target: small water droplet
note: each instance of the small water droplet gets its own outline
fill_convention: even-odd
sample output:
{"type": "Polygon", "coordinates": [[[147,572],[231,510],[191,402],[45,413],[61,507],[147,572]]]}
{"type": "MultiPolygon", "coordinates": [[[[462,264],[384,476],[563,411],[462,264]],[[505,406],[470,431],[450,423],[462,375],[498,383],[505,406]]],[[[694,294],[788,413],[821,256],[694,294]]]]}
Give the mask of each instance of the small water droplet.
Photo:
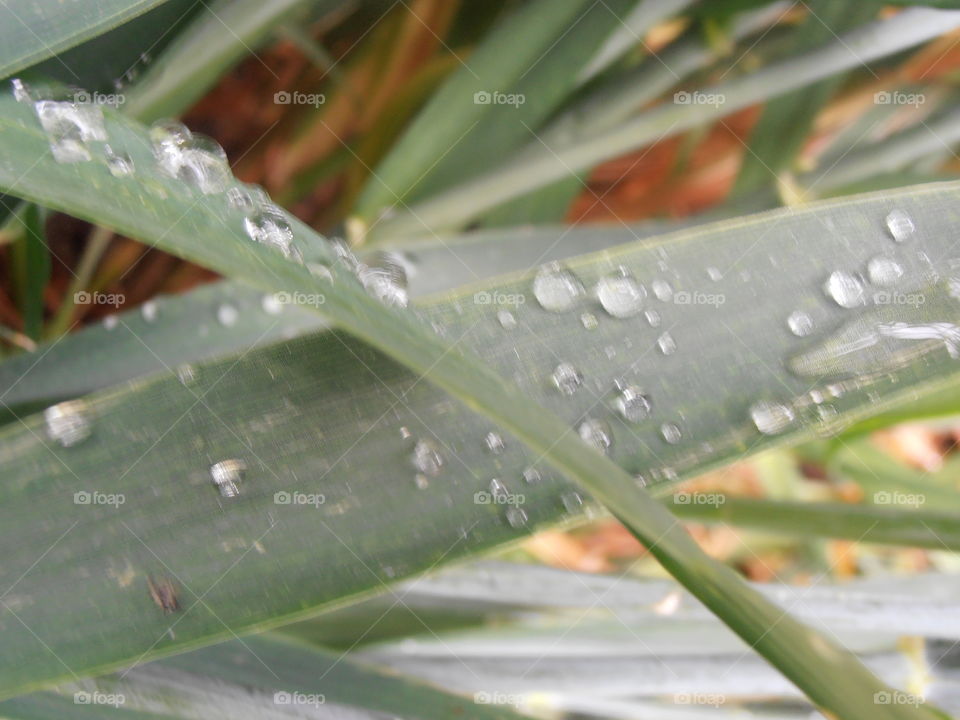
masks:
{"type": "Polygon", "coordinates": [[[583,375],[571,364],[566,362],[558,364],[551,376],[552,383],[562,395],[572,395],[581,385],[583,381],[583,375]]]}
{"type": "Polygon", "coordinates": [[[46,409],[44,413],[45,429],[49,438],[63,447],[70,447],[78,444],[89,437],[92,432],[92,426],[89,418],[86,404],[80,400],[73,400],[57,404],[46,409]]]}
{"type": "Polygon", "coordinates": [[[419,489],[427,489],[429,486],[429,478],[425,475],[421,473],[417,473],[414,478],[414,482],[415,486],[419,489]]]}
{"type": "Polygon", "coordinates": [[[904,210],[894,209],[885,217],[885,224],[890,235],[895,242],[903,242],[909,239],[913,234],[915,230],[915,226],[909,215],[904,210]]]}
{"type": "Polygon", "coordinates": [[[412,437],[411,431],[405,426],[401,426],[399,432],[402,439],[408,439],[412,437]]]}
{"type": "Polygon", "coordinates": [[[505,484],[501,480],[494,478],[490,480],[489,486],[491,494],[492,494],[497,502],[503,502],[509,497],[509,492],[505,484]]]}
{"type": "Polygon", "coordinates": [[[102,325],[105,329],[109,331],[115,329],[119,323],[119,318],[115,315],[109,315],[104,317],[102,321],[102,325]]]}
{"type": "Polygon", "coordinates": [[[677,348],[675,340],[669,332],[664,332],[657,340],[657,344],[660,351],[663,355],[668,356],[673,354],[677,348]]]}
{"type": "Polygon", "coordinates": [[[542,474],[535,468],[531,467],[524,470],[522,474],[523,480],[529,484],[532,484],[540,482],[542,478],[542,474]]]}
{"type": "Polygon", "coordinates": [[[649,326],[655,328],[660,326],[662,321],[660,313],[655,310],[647,310],[644,314],[649,326]]]}
{"type": "Polygon", "coordinates": [[[140,308],[141,315],[146,322],[151,323],[157,319],[159,312],[158,306],[156,302],[152,300],[147,300],[140,308]]]}
{"type": "Polygon", "coordinates": [[[134,165],[132,160],[127,153],[120,151],[115,151],[108,145],[104,145],[104,156],[109,172],[115,177],[125,177],[133,174],[134,170],[134,165]]]}
{"type": "Polygon", "coordinates": [[[14,78],[11,82],[13,96],[16,101],[24,103],[27,102],[33,102],[35,99],[32,94],[31,87],[18,78],[14,78]]]}
{"type": "Polygon", "coordinates": [[[584,312],[580,317],[581,323],[584,328],[588,330],[594,330],[598,325],[598,321],[595,315],[588,312],[584,312]]]}
{"type": "Polygon", "coordinates": [[[789,406],[779,403],[764,401],[760,401],[753,404],[750,409],[750,416],[758,431],[765,435],[779,434],[785,430],[794,422],[795,416],[793,411],[789,406]]]}
{"type": "Polygon", "coordinates": [[[269,315],[279,315],[283,310],[285,306],[277,294],[266,294],[261,299],[261,307],[264,312],[269,315]]]}
{"type": "Polygon", "coordinates": [[[246,470],[246,465],[242,460],[236,459],[229,459],[216,463],[210,467],[210,475],[212,480],[219,490],[221,496],[228,498],[236,497],[240,493],[239,485],[246,470]]]}
{"type": "Polygon", "coordinates": [[[501,434],[494,432],[489,432],[484,438],[484,443],[486,450],[494,454],[501,454],[505,448],[505,444],[501,434]]]}
{"type": "Polygon", "coordinates": [[[671,285],[667,281],[660,279],[656,279],[651,283],[651,287],[656,298],[663,302],[669,302],[673,296],[673,290],[671,285]]]}
{"type": "Polygon", "coordinates": [[[682,438],[682,433],[679,427],[673,423],[663,423],[660,428],[661,434],[665,441],[670,444],[678,444],[682,438]]]}
{"type": "Polygon", "coordinates": [[[196,372],[192,365],[188,364],[184,364],[177,367],[176,373],[179,381],[184,385],[190,384],[196,378],[196,372]]]}
{"type": "Polygon", "coordinates": [[[867,267],[868,279],[872,284],[882,286],[887,286],[895,284],[904,274],[903,268],[893,259],[885,256],[877,256],[869,260],[867,267]]]}
{"type": "Polygon", "coordinates": [[[618,394],[613,403],[614,409],[626,420],[633,423],[639,423],[649,416],[651,408],[651,402],[649,397],[640,387],[631,385],[623,388],[618,394]]]}
{"type": "Polygon", "coordinates": [[[568,270],[556,263],[551,263],[539,269],[533,281],[533,293],[542,308],[551,312],[562,312],[572,309],[586,292],[579,280],[568,270]]]}
{"type": "Polygon", "coordinates": [[[803,311],[793,311],[788,317],[787,322],[788,327],[795,336],[802,337],[809,335],[814,330],[814,324],[810,315],[803,311]]]}
{"type": "Polygon", "coordinates": [[[824,284],[824,292],[840,306],[844,308],[852,308],[867,304],[863,285],[859,278],[847,271],[834,271],[824,284]]]}
{"type": "Polygon", "coordinates": [[[516,528],[522,527],[527,524],[528,520],[527,513],[522,508],[512,505],[505,510],[505,518],[510,526],[516,528]]]}
{"type": "Polygon", "coordinates": [[[269,205],[271,202],[265,191],[260,187],[256,185],[240,185],[231,187],[226,191],[225,196],[230,206],[246,213],[253,211],[257,207],[269,205]]]}
{"type": "Polygon", "coordinates": [[[444,463],[442,456],[437,448],[431,441],[422,439],[417,441],[413,450],[412,461],[415,468],[421,473],[432,476],[437,476],[440,472],[444,463]]]}
{"type": "Polygon", "coordinates": [[[575,514],[581,510],[583,503],[582,497],[578,492],[572,491],[561,495],[560,500],[564,508],[568,513],[575,514]]]}
{"type": "Polygon", "coordinates": [[[707,267],[707,274],[709,279],[715,282],[722,280],[723,276],[722,272],[718,268],[714,267],[707,267]]]}
{"type": "Polygon", "coordinates": [[[602,420],[588,417],[580,423],[577,429],[578,434],[585,442],[601,452],[606,453],[613,443],[612,434],[609,424],[602,420]]]}
{"type": "Polygon", "coordinates": [[[622,318],[630,317],[640,312],[646,293],[645,289],[630,276],[621,272],[600,279],[594,289],[594,293],[604,310],[613,317],[622,318]]]}
{"type": "Polygon", "coordinates": [[[511,330],[517,327],[517,320],[511,311],[501,309],[497,312],[496,316],[499,323],[504,329],[511,330]]]}
{"type": "Polygon", "coordinates": [[[38,118],[47,136],[54,159],[61,163],[71,163],[89,161],[92,157],[88,143],[92,141],[103,141],[107,139],[100,106],[48,100],[43,100],[35,103],[34,108],[38,118]]]}
{"type": "Polygon", "coordinates": [[[217,309],[217,319],[220,324],[226,327],[231,327],[235,325],[239,317],[239,313],[236,307],[226,303],[222,303],[217,309]]]}

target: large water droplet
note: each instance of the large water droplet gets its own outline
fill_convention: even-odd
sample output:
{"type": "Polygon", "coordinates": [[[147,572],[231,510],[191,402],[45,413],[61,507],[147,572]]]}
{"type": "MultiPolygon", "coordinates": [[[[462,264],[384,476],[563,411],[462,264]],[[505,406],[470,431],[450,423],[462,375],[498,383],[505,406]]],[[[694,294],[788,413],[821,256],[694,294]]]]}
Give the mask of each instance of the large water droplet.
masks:
{"type": "Polygon", "coordinates": [[[646,292],[638,282],[630,276],[622,272],[601,278],[597,283],[594,289],[594,293],[604,310],[613,317],[622,318],[633,316],[641,311],[646,292]]]}
{"type": "Polygon", "coordinates": [[[205,194],[216,194],[224,191],[233,179],[226,156],[221,147],[212,139],[202,135],[194,134],[182,124],[169,121],[161,121],[151,126],[150,134],[153,144],[154,155],[161,170],[168,175],[196,188],[205,194]]]}
{"type": "Polygon", "coordinates": [[[428,475],[435,476],[439,474],[444,463],[442,456],[437,448],[430,440],[422,440],[417,441],[414,447],[412,457],[412,461],[415,468],[421,473],[428,475]]]}
{"type": "Polygon", "coordinates": [[[558,364],[551,376],[551,380],[553,384],[561,394],[568,395],[572,395],[581,385],[583,381],[583,375],[571,364],[566,362],[558,364]]]}
{"type": "Polygon", "coordinates": [[[261,307],[264,312],[269,315],[278,315],[283,312],[284,305],[279,296],[271,293],[263,296],[261,300],[261,307]]]}
{"type": "Polygon", "coordinates": [[[134,170],[134,165],[132,160],[128,154],[122,151],[114,151],[110,145],[104,145],[104,155],[107,167],[111,174],[115,177],[125,177],[133,174],[134,170]]]}
{"type": "Polygon", "coordinates": [[[406,307],[409,301],[407,290],[407,273],[403,266],[392,253],[379,253],[377,257],[368,264],[359,265],[357,271],[357,277],[368,293],[387,306],[406,307]]]}
{"type": "Polygon", "coordinates": [[[885,217],[885,225],[891,237],[897,242],[903,242],[909,239],[913,234],[915,230],[915,226],[909,215],[904,210],[894,209],[885,217]]]}
{"type": "Polygon", "coordinates": [[[216,463],[210,467],[210,475],[212,480],[219,490],[221,496],[228,498],[236,497],[240,492],[239,486],[244,474],[246,470],[246,465],[242,460],[236,459],[229,459],[216,463]]]}
{"type": "Polygon", "coordinates": [[[578,279],[568,270],[556,263],[552,263],[545,266],[538,271],[533,282],[533,293],[540,305],[546,310],[553,312],[564,312],[574,307],[585,293],[584,288],[578,279]]]}
{"type": "Polygon", "coordinates": [[[787,319],[787,323],[788,327],[793,334],[799,337],[803,337],[808,335],[814,330],[814,324],[810,315],[803,311],[798,310],[791,313],[787,319]]]}
{"type": "Polygon", "coordinates": [[[633,423],[639,423],[649,416],[651,408],[650,398],[637,386],[627,386],[620,391],[613,403],[614,409],[626,420],[633,423]]]}
{"type": "Polygon", "coordinates": [[[71,447],[83,441],[91,435],[92,429],[86,405],[81,399],[59,403],[46,409],[44,413],[45,429],[49,438],[63,447],[71,447]]]}
{"type": "Polygon", "coordinates": [[[580,438],[593,447],[601,452],[606,453],[612,445],[613,439],[612,432],[608,423],[602,420],[595,418],[587,418],[580,423],[577,429],[580,438]]]}
{"type": "Polygon", "coordinates": [[[794,412],[789,406],[779,403],[760,401],[752,405],[750,409],[750,416],[758,431],[766,435],[771,435],[780,433],[787,429],[793,422],[795,418],[794,412]]]}
{"type": "Polygon", "coordinates": [[[854,275],[845,271],[833,271],[824,285],[824,292],[843,308],[852,308],[866,304],[866,299],[863,285],[859,279],[854,275]]]}
{"type": "Polygon", "coordinates": [[[34,104],[37,116],[47,136],[54,159],[62,163],[72,163],[90,160],[92,156],[88,143],[92,141],[103,141],[107,138],[100,106],[43,100],[34,104]]]}
{"type": "Polygon", "coordinates": [[[903,268],[893,259],[885,256],[877,256],[869,260],[867,267],[868,279],[872,284],[882,286],[887,286],[895,284],[904,274],[903,268]]]}
{"type": "Polygon", "coordinates": [[[284,214],[273,206],[261,206],[244,218],[244,228],[248,236],[254,241],[280,251],[285,257],[297,261],[302,260],[302,255],[293,243],[294,233],[284,214]]]}

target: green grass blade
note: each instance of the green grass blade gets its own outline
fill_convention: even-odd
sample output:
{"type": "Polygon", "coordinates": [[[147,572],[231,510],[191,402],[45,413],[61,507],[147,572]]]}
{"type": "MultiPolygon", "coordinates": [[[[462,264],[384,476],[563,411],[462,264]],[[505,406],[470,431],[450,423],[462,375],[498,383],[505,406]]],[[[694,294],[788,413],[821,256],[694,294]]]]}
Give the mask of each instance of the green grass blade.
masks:
{"type": "Polygon", "coordinates": [[[46,211],[36,205],[28,204],[18,214],[18,222],[22,223],[22,233],[18,242],[14,244],[12,258],[17,284],[19,306],[23,319],[23,331],[26,336],[37,341],[41,335],[44,317],[44,291],[50,275],[51,267],[50,253],[45,238],[46,211]]]}
{"type": "MultiPolygon", "coordinates": [[[[348,271],[333,260],[333,251],[300,224],[294,226],[294,241],[302,245],[304,254],[318,262],[327,261],[332,282],[317,280],[306,267],[288,261],[280,254],[260,245],[253,245],[243,236],[240,211],[230,210],[225,198],[218,196],[199,196],[186,185],[162,176],[152,169],[152,150],[142,128],[106,111],[106,133],[117,148],[129,153],[137,169],[133,176],[115,177],[100,163],[63,164],[55,162],[47,153],[47,138],[37,124],[31,108],[7,98],[0,101],[0,140],[9,152],[6,162],[0,166],[0,185],[27,199],[37,201],[158,244],[162,248],[268,290],[303,294],[304,303],[323,289],[322,311],[333,321],[359,339],[386,353],[438,388],[450,393],[471,410],[480,413],[531,450],[535,455],[590,491],[597,500],[611,508],[651,550],[665,568],[755,649],[808,694],[813,701],[834,713],[846,717],[935,717],[938,713],[931,708],[869,707],[870,698],[885,687],[851,655],[790,618],[746,586],[733,570],[709,558],[685,532],[672,515],[637,487],[634,479],[610,458],[599,453],[577,437],[568,420],[563,420],[526,397],[485,365],[452,348],[448,342],[425,330],[425,326],[408,313],[384,307],[364,291],[348,271]],[[109,203],[100,202],[90,191],[92,187],[111,198],[109,203]],[[834,681],[837,677],[844,677],[843,688],[834,681]]],[[[130,441],[124,451],[153,454],[153,473],[149,476],[160,483],[169,471],[169,458],[161,454],[166,442],[177,441],[175,457],[186,461],[187,448],[193,447],[193,491],[211,491],[208,477],[210,460],[198,462],[197,452],[209,458],[212,452],[221,460],[249,453],[248,441],[259,445],[248,428],[230,440],[228,435],[207,439],[210,445],[189,443],[181,433],[169,433],[146,447],[135,438],[153,437],[149,430],[145,435],[130,434],[132,428],[152,419],[156,411],[177,412],[175,403],[185,399],[182,393],[171,393],[163,403],[155,396],[152,404],[137,404],[136,408],[151,407],[151,416],[134,419],[140,412],[124,402],[124,394],[106,395],[94,402],[91,408],[101,429],[98,442],[83,443],[70,449],[71,465],[86,474],[98,467],[97,478],[118,478],[104,471],[104,465],[131,461],[117,453],[105,458],[100,444],[114,432],[122,432],[130,441]],[[233,451],[224,459],[221,454],[230,445],[233,451]]],[[[716,243],[704,245],[713,253],[734,248],[739,258],[746,226],[756,232],[756,223],[807,223],[807,235],[812,224],[819,226],[825,213],[840,212],[845,227],[853,219],[860,223],[850,228],[863,238],[864,249],[872,242],[885,241],[872,225],[886,216],[877,212],[892,201],[886,197],[869,197],[856,200],[854,214],[843,204],[818,206],[816,213],[805,212],[735,221],[714,229],[716,243]]],[[[41,452],[49,462],[48,451],[37,434],[40,419],[35,417],[29,422],[3,433],[4,460],[19,484],[9,491],[21,502],[25,488],[50,487],[50,482],[73,485],[80,475],[52,477],[49,463],[35,463],[36,453],[41,452]]],[[[923,241],[933,253],[933,244],[952,242],[953,230],[957,224],[954,207],[956,188],[950,184],[899,195],[899,209],[923,220],[923,241]]],[[[114,633],[123,633],[109,646],[91,650],[89,643],[72,647],[70,652],[79,653],[86,667],[97,668],[129,661],[132,649],[141,646],[144,633],[155,634],[159,618],[155,616],[152,628],[145,623],[135,631],[111,618],[114,633]],[[106,654],[95,658],[93,652],[106,654]]],[[[902,383],[889,393],[886,401],[895,402],[897,393],[937,381],[943,364],[932,361],[937,347],[928,347],[921,357],[923,362],[907,362],[885,374],[902,378],[902,383]]],[[[815,240],[830,240],[821,234],[802,252],[809,272],[816,272],[817,282],[811,283],[806,273],[793,272],[788,278],[778,277],[774,280],[780,292],[785,291],[787,282],[804,282],[802,297],[810,297],[810,286],[820,287],[823,269],[808,260],[816,255],[815,240]]],[[[746,424],[742,397],[728,408],[739,417],[737,423],[723,423],[721,446],[742,451],[746,424]],[[731,437],[730,427],[738,428],[731,437]]],[[[676,267],[698,268],[704,259],[703,246],[688,237],[684,243],[670,245],[676,267]],[[684,263],[681,257],[689,253],[696,253],[684,263]]],[[[24,673],[30,670],[20,657],[4,676],[7,691],[48,676],[35,671],[25,678],[24,673]]],[[[192,627],[192,642],[207,642],[224,633],[205,619],[192,627]]],[[[565,345],[569,345],[569,330],[558,323],[573,319],[570,314],[552,315],[538,312],[538,317],[560,331],[565,345]]],[[[128,603],[131,591],[119,592],[120,588],[102,587],[95,593],[115,606],[117,602],[128,603]]],[[[248,615],[236,624],[241,627],[251,628],[265,622],[276,622],[283,612],[274,612],[269,619],[248,615]]],[[[658,265],[628,263],[625,249],[618,259],[640,276],[651,273],[658,265]]],[[[361,573],[364,582],[329,590],[341,596],[355,594],[371,582],[365,573],[361,573]]],[[[859,394],[860,413],[883,409],[883,403],[859,394]]],[[[215,549],[208,546],[207,558],[195,556],[202,573],[215,572],[216,561],[208,554],[215,549]]],[[[409,485],[404,489],[419,514],[424,510],[424,500],[409,485]]],[[[699,308],[688,317],[700,315],[705,323],[716,326],[715,317],[700,312],[714,313],[716,307],[699,308]]],[[[309,395],[302,393],[303,397],[287,396],[282,397],[289,418],[298,399],[304,401],[309,395]]],[[[287,605],[287,618],[317,604],[297,599],[297,611],[287,605]]],[[[924,318],[928,313],[949,312],[951,308],[932,303],[923,308],[924,318]]],[[[744,300],[750,308],[756,305],[755,289],[747,287],[744,300]]],[[[270,389],[257,399],[264,402],[284,385],[271,383],[270,389]]],[[[157,610],[142,603],[135,612],[141,621],[145,613],[157,610]]],[[[514,292],[528,287],[529,278],[516,278],[514,292]]],[[[757,388],[756,369],[749,372],[753,399],[757,388]]],[[[252,526],[246,526],[244,547],[253,543],[252,526]]],[[[36,640],[31,636],[20,634],[19,643],[33,646],[36,640]]],[[[692,416],[683,421],[692,435],[697,436],[692,416]]],[[[451,333],[455,318],[450,317],[439,325],[451,333]]],[[[19,608],[25,613],[43,612],[34,604],[19,608]]],[[[712,424],[716,416],[707,412],[697,419],[712,424]]],[[[506,337],[501,332],[499,336],[518,350],[516,337],[506,337]]],[[[314,441],[310,437],[307,441],[307,457],[314,455],[314,441]]],[[[62,666],[47,665],[47,673],[63,673],[62,666]]],[[[744,291],[743,286],[730,285],[730,296],[744,291]]],[[[700,387],[687,374],[686,385],[690,390],[700,387]]],[[[205,525],[205,532],[220,534],[222,528],[205,525]]],[[[164,517],[155,506],[148,511],[149,517],[164,517]]],[[[702,451],[694,451],[692,461],[703,463],[702,451]]],[[[362,357],[371,353],[358,346],[352,352],[362,357]]],[[[610,272],[610,267],[593,265],[593,272],[610,272]]],[[[746,437],[758,442],[762,439],[752,429],[746,437]]],[[[740,364],[725,362],[727,371],[736,371],[740,364]]],[[[660,397],[662,403],[675,389],[667,388],[660,397]]],[[[576,267],[587,281],[586,268],[580,262],[576,267]]],[[[265,518],[261,509],[254,525],[262,525],[265,518]]],[[[228,522],[241,522],[240,513],[234,512],[228,522]]],[[[288,466],[288,462],[278,462],[260,468],[288,466]]],[[[774,373],[774,382],[779,386],[786,381],[774,373]]],[[[277,476],[272,482],[290,483],[292,476],[284,480],[277,476]]],[[[400,571],[404,573],[424,568],[419,565],[400,571]]],[[[306,379],[315,387],[317,376],[311,375],[306,379]]],[[[678,452],[690,453],[692,448],[675,447],[678,452]]],[[[297,425],[304,428],[303,417],[296,416],[297,425]]],[[[649,253],[649,248],[634,248],[634,252],[649,253]]],[[[68,505],[62,510],[64,518],[71,514],[68,505]]],[[[844,407],[847,415],[852,416],[858,411],[844,407]]],[[[601,259],[603,263],[610,263],[613,253],[601,259]]],[[[613,330],[622,337],[625,325],[613,330]]],[[[245,387],[243,401],[252,401],[245,387]]],[[[269,493],[259,499],[261,503],[269,502],[269,493]]],[[[80,633],[89,632],[93,627],[77,628],[80,633]]],[[[489,348],[491,344],[489,337],[480,341],[489,348]]],[[[666,432],[665,436],[678,439],[675,432],[666,432]]],[[[97,532],[107,531],[106,525],[98,525],[97,532]]],[[[474,309],[487,306],[477,300],[474,309]]],[[[304,439],[298,431],[289,437],[304,439]]],[[[916,359],[907,352],[902,360],[916,359]]],[[[864,321],[869,322],[869,311],[864,311],[864,321]]],[[[847,397],[855,400],[858,395],[852,391],[847,397]]],[[[226,416],[238,417],[235,408],[226,416]]],[[[471,326],[455,335],[459,339],[471,326]]],[[[132,621],[135,613],[128,613],[125,618],[132,621]]],[[[255,580],[258,585],[264,582],[261,575],[255,580]]],[[[10,510],[16,503],[7,503],[5,509],[10,510]]],[[[635,320],[633,324],[639,330],[641,321],[635,320]]],[[[154,393],[160,388],[158,383],[151,388],[154,393]]],[[[202,544],[190,546],[193,553],[202,544]]],[[[278,599],[289,604],[289,596],[278,599]]],[[[217,550],[214,557],[225,560],[217,550]]],[[[55,579],[61,582],[67,578],[62,575],[55,579]]],[[[232,391],[228,400],[237,400],[232,391]]],[[[137,476],[150,467],[143,466],[137,476]]],[[[303,475],[315,476],[315,470],[303,475]]],[[[830,373],[831,368],[817,368],[830,373]]],[[[574,409],[567,404],[567,414],[574,409]]],[[[784,322],[780,315],[775,322],[784,322]]],[[[355,438],[354,427],[349,434],[355,438]]]]}
{"type": "Polygon", "coordinates": [[[7,77],[21,70],[95,37],[161,4],[166,0],[101,0],[95,3],[39,3],[22,0],[9,0],[0,7],[0,78],[7,77]]]}
{"type": "Polygon", "coordinates": [[[960,24],[960,13],[917,8],[905,11],[892,18],[871,23],[837,39],[821,49],[774,64],[755,73],[721,83],[701,92],[723,99],[712,104],[668,102],[604,132],[586,135],[567,145],[543,148],[538,154],[525,153],[516,160],[472,180],[440,193],[378,224],[372,235],[382,237],[420,233],[425,226],[436,231],[460,225],[488,209],[516,196],[635,149],[723,117],[737,110],[806,86],[867,62],[905,49],[930,39],[960,24]]]}

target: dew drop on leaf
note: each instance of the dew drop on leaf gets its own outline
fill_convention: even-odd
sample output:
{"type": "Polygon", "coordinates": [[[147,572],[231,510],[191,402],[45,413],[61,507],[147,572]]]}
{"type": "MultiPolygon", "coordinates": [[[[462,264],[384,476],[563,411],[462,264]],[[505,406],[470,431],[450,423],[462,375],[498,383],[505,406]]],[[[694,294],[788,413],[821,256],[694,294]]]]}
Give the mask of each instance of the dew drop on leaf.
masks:
{"type": "Polygon", "coordinates": [[[651,287],[656,298],[663,302],[669,302],[673,296],[673,288],[666,280],[658,279],[651,282],[651,287]]]}
{"type": "Polygon", "coordinates": [[[146,322],[151,323],[157,319],[159,312],[158,306],[156,302],[152,300],[148,300],[142,304],[140,311],[141,311],[141,315],[146,322]]]}
{"type": "Polygon", "coordinates": [[[98,106],[48,100],[42,100],[35,103],[34,108],[41,125],[46,133],[54,159],[61,163],[71,163],[89,161],[92,157],[88,143],[92,141],[105,141],[107,137],[104,127],[102,111],[98,106]]]}
{"type": "Polygon", "coordinates": [[[893,259],[885,256],[877,256],[869,260],[867,267],[868,279],[872,284],[880,286],[889,286],[894,284],[902,277],[904,272],[902,267],[893,259]]]}
{"type": "Polygon", "coordinates": [[[104,145],[104,155],[107,168],[114,177],[125,177],[133,174],[134,170],[134,165],[132,160],[128,154],[122,151],[114,151],[110,145],[104,145]]]}
{"type": "Polygon", "coordinates": [[[226,327],[231,327],[235,325],[239,317],[239,313],[236,307],[227,303],[222,303],[217,309],[217,319],[220,324],[226,327]]]}
{"type": "Polygon", "coordinates": [[[494,432],[489,432],[484,438],[484,445],[486,450],[494,454],[501,454],[505,448],[505,444],[501,434],[494,432]]]}
{"type": "Polygon", "coordinates": [[[753,404],[750,408],[750,416],[758,431],[765,435],[779,434],[785,430],[794,422],[795,416],[793,411],[789,406],[779,403],[760,401],[753,404]]]}
{"type": "Polygon", "coordinates": [[[666,356],[672,355],[676,351],[677,347],[675,340],[669,332],[664,332],[657,340],[657,345],[661,353],[666,356]]]}
{"type": "Polygon", "coordinates": [[[787,324],[789,329],[795,336],[802,337],[809,335],[814,330],[814,324],[812,319],[808,313],[798,310],[790,314],[787,319],[787,324]]]}
{"type": "Polygon", "coordinates": [[[622,272],[601,278],[597,283],[594,289],[594,293],[603,309],[611,316],[621,318],[633,316],[641,311],[646,292],[642,285],[629,275],[622,272]]]}
{"type": "Polygon", "coordinates": [[[639,423],[649,416],[651,408],[651,402],[649,396],[644,393],[640,387],[631,385],[623,388],[613,401],[614,408],[621,417],[632,423],[639,423]]]}
{"type": "Polygon", "coordinates": [[[217,487],[222,497],[230,498],[235,497],[240,493],[239,485],[246,470],[246,465],[242,460],[236,459],[229,459],[216,463],[210,467],[210,475],[213,482],[217,487]]]}
{"type": "Polygon", "coordinates": [[[824,284],[824,292],[839,305],[844,308],[852,308],[867,304],[863,285],[858,277],[848,272],[839,270],[832,273],[824,284]]]}
{"type": "Polygon", "coordinates": [[[898,209],[894,209],[885,217],[885,225],[892,239],[898,242],[904,242],[912,236],[915,230],[915,226],[911,218],[905,211],[898,209]]]}
{"type": "Polygon", "coordinates": [[[511,527],[517,528],[522,527],[527,524],[528,520],[527,513],[522,508],[512,505],[505,510],[505,516],[508,523],[511,527]]]}
{"type": "Polygon", "coordinates": [[[581,385],[583,381],[583,376],[572,364],[564,362],[557,365],[551,376],[551,380],[553,384],[560,393],[564,395],[572,395],[581,385]]]}
{"type": "Polygon", "coordinates": [[[608,423],[600,419],[587,417],[579,425],[577,429],[579,437],[588,444],[601,452],[606,453],[612,445],[612,432],[608,423]]]}
{"type": "Polygon", "coordinates": [[[568,270],[556,263],[550,263],[539,270],[533,281],[533,293],[541,307],[551,312],[563,312],[571,309],[579,302],[585,292],[583,286],[577,278],[568,270]]]}
{"type": "Polygon", "coordinates": [[[444,462],[441,454],[434,444],[428,440],[421,439],[415,444],[412,455],[412,461],[413,465],[417,471],[426,475],[435,476],[439,474],[442,468],[444,462]]]}
{"type": "Polygon", "coordinates": [[[532,484],[540,482],[542,478],[540,471],[535,468],[531,467],[524,470],[522,474],[523,480],[529,484],[532,484]]]}
{"type": "Polygon", "coordinates": [[[679,427],[673,423],[663,423],[660,428],[661,434],[665,441],[670,444],[678,444],[682,438],[682,433],[679,427]]]}
{"type": "Polygon", "coordinates": [[[502,309],[496,313],[497,320],[503,329],[511,330],[517,327],[517,321],[513,313],[508,310],[502,309]]]}
{"type": "Polygon", "coordinates": [[[43,414],[46,432],[49,438],[63,447],[70,447],[78,444],[89,437],[93,431],[86,404],[80,400],[73,400],[60,403],[47,408],[43,414]]]}

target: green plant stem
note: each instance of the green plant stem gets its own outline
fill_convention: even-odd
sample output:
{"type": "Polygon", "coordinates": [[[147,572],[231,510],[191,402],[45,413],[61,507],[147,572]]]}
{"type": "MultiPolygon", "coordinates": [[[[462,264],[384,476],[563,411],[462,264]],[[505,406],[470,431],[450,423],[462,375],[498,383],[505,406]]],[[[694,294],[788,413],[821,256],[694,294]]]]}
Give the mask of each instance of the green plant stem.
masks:
{"type": "Polygon", "coordinates": [[[90,234],[73,278],[64,296],[56,314],[48,325],[46,332],[46,338],[57,338],[69,331],[72,322],[77,293],[86,289],[99,263],[113,236],[113,231],[102,227],[95,227],[90,234]]]}

